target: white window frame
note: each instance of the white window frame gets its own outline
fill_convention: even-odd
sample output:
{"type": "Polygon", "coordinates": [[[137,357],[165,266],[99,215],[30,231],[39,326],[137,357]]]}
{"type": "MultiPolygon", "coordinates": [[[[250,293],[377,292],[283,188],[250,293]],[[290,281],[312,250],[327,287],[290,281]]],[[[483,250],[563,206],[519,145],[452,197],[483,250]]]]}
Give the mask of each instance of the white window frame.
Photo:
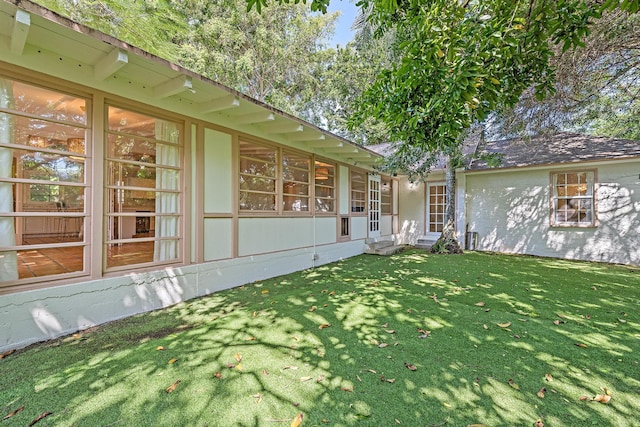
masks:
{"type": "Polygon", "coordinates": [[[551,213],[550,224],[554,227],[593,227],[597,225],[596,183],[597,179],[596,170],[579,170],[557,171],[552,172],[550,177],[551,213]],[[569,194],[574,189],[578,189],[579,192],[585,194],[569,194]],[[584,190],[580,190],[580,186],[584,186],[584,190]]]}

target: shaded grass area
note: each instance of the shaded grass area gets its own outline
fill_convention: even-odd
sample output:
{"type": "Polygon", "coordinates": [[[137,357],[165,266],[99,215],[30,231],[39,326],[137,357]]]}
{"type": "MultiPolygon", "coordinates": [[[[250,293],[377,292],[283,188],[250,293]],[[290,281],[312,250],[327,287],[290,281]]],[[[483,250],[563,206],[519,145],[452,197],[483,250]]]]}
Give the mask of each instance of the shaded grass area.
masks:
{"type": "Polygon", "coordinates": [[[24,349],[0,361],[0,417],[24,405],[24,410],[1,424],[24,426],[43,412],[53,412],[36,426],[287,426],[298,413],[305,414],[302,425],[457,426],[480,423],[490,426],[529,426],[539,419],[547,426],[636,426],[640,417],[640,326],[638,307],[640,300],[640,272],[633,268],[556,260],[469,252],[459,256],[437,256],[416,250],[391,257],[360,256],[322,267],[251,284],[24,349]],[[602,394],[605,387],[612,394],[609,404],[579,400],[580,396],[602,394]],[[180,379],[173,392],[165,390],[180,379]],[[544,398],[536,395],[544,387],[544,398]]]}

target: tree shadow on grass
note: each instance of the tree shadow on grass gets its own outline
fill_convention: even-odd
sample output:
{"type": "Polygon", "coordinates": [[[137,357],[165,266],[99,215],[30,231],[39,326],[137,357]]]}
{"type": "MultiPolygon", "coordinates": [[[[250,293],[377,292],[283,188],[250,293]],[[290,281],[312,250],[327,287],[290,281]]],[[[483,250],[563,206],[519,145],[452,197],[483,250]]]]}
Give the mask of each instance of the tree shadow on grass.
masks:
{"type": "Polygon", "coordinates": [[[69,337],[34,346],[0,362],[0,404],[5,413],[25,405],[24,411],[4,422],[8,425],[24,425],[44,411],[54,412],[38,425],[237,426],[288,425],[297,413],[305,414],[303,425],[463,425],[481,423],[488,425],[532,425],[537,418],[552,426],[595,425],[631,426],[640,416],[635,399],[640,389],[639,367],[633,356],[639,352],[637,310],[640,279],[633,269],[560,261],[549,264],[540,259],[472,253],[451,257],[435,256],[416,251],[388,258],[363,256],[298,273],[259,282],[184,303],[172,308],[130,318],[69,337]],[[580,395],[596,396],[604,386],[613,394],[609,404],[579,400],[580,395]],[[174,392],[165,391],[176,383],[174,392]],[[544,388],[544,398],[536,396],[544,388]]]}

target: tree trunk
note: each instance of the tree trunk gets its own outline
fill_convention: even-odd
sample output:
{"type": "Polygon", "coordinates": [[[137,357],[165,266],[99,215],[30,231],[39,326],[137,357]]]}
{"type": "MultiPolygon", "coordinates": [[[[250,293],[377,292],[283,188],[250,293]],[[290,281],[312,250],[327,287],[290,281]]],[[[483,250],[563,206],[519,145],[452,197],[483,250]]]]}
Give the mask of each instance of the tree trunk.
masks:
{"type": "Polygon", "coordinates": [[[459,156],[453,154],[448,156],[446,168],[446,203],[444,223],[442,232],[440,237],[432,247],[432,252],[437,253],[446,253],[450,254],[463,252],[457,240],[455,222],[456,224],[455,206],[456,188],[455,190],[456,180],[456,170],[459,164],[459,156]]]}

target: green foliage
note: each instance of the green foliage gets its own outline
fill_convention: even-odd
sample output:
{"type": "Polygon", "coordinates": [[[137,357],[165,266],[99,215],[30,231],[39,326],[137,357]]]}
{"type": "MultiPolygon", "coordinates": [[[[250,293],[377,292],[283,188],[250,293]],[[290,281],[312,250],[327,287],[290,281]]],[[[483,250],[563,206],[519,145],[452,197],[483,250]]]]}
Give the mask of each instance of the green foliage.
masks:
{"type": "Polygon", "coordinates": [[[304,413],[303,426],[341,425],[400,426],[448,425],[532,426],[538,418],[551,427],[597,426],[633,427],[640,417],[637,395],[640,384],[638,376],[640,277],[637,268],[558,260],[470,252],[446,259],[416,250],[391,257],[364,255],[317,268],[246,285],[22,349],[0,360],[0,418],[23,406],[23,411],[2,422],[3,426],[24,426],[45,411],[53,413],[36,426],[288,426],[297,413],[304,413]],[[579,400],[580,395],[595,396],[605,386],[612,394],[609,404],[579,400]],[[544,399],[535,395],[543,386],[548,390],[544,399]],[[175,390],[167,394],[166,390],[180,378],[175,390]]]}
{"type": "Polygon", "coordinates": [[[34,1],[75,21],[109,34],[137,47],[171,61],[177,61],[177,48],[171,36],[188,30],[185,18],[174,10],[171,0],[138,1],[123,0],[36,0],[34,1]]]}

